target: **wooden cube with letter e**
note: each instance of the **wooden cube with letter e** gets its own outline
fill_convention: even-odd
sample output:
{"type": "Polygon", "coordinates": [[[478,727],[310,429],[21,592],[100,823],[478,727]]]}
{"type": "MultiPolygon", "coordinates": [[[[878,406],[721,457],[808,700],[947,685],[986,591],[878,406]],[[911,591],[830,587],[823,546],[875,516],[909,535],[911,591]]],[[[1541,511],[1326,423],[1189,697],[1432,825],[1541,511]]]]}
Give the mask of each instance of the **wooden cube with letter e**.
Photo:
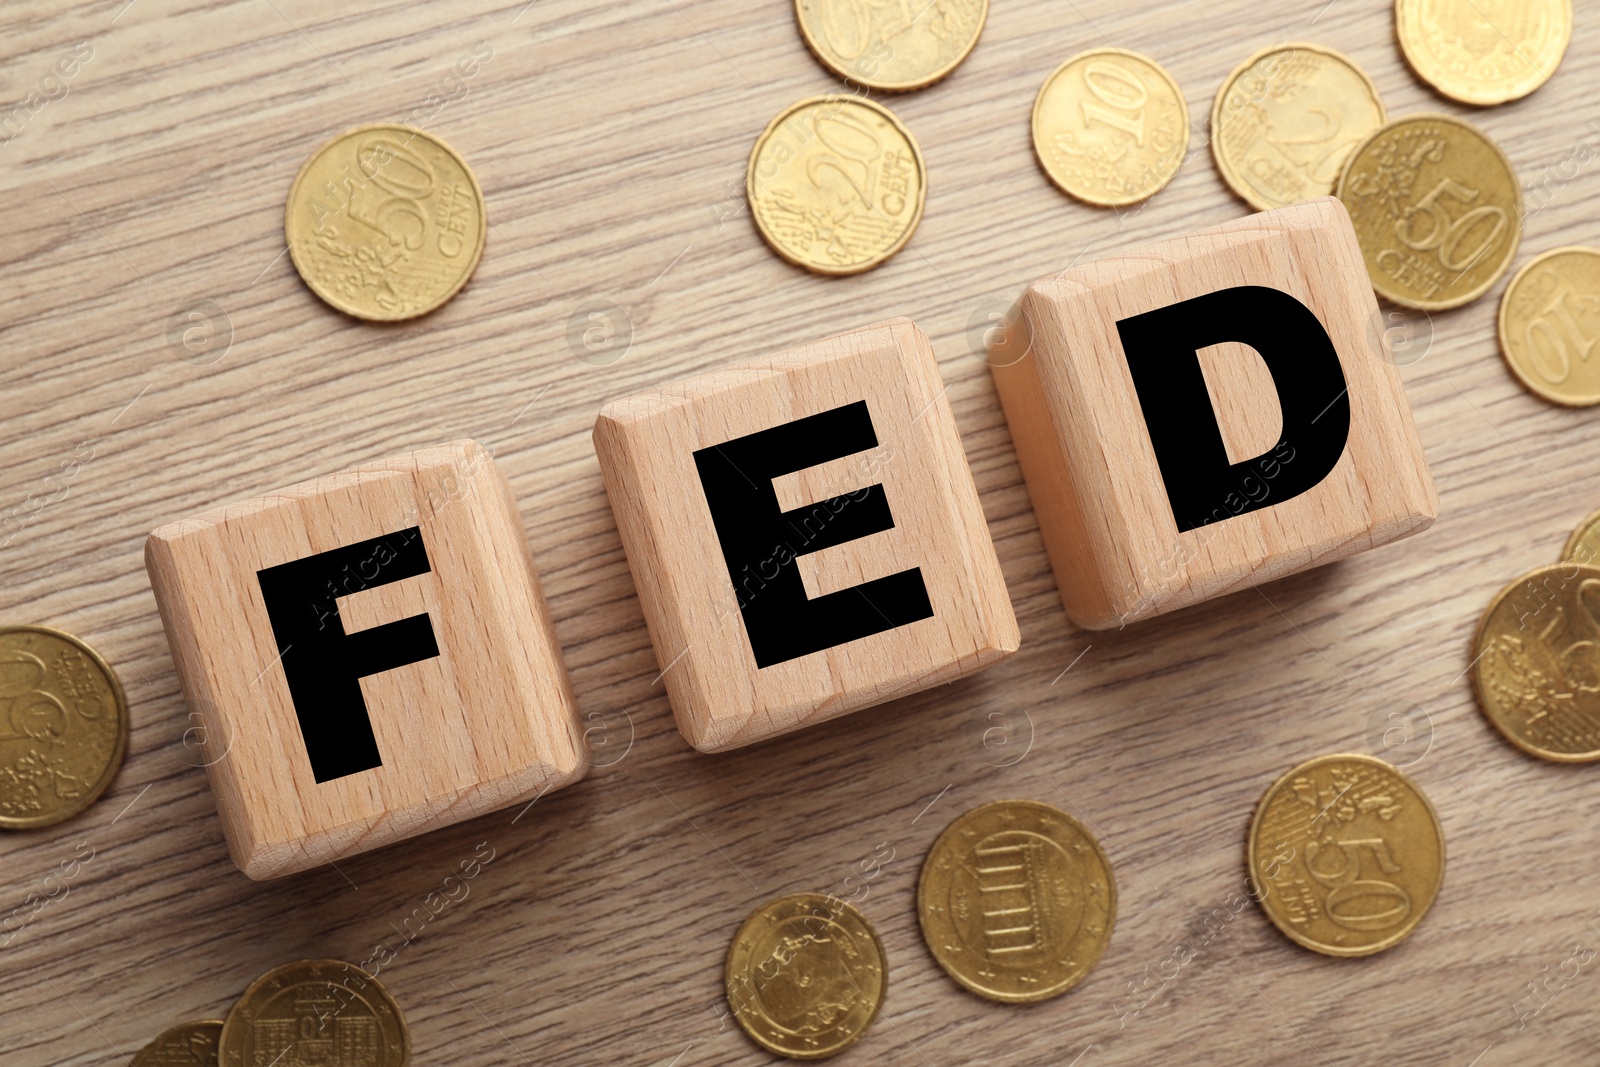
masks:
{"type": "Polygon", "coordinates": [[[146,542],[146,563],[193,720],[203,727],[208,771],[232,857],[251,878],[276,877],[528,799],[581,778],[587,765],[570,685],[510,489],[485,449],[466,441],[418,451],[303,483],[160,527],[146,542]]]}
{"type": "Polygon", "coordinates": [[[603,408],[593,434],[605,480],[679,729],[696,749],[715,751],[741,746],[967,675],[1002,659],[1017,649],[1020,633],[928,338],[907,320],[893,320],[614,402],[603,408]]]}
{"type": "Polygon", "coordinates": [[[1348,214],[1337,200],[1328,198],[1260,214],[1066,271],[1036,283],[1023,295],[1017,315],[991,346],[990,363],[1068,617],[1088,629],[1110,628],[1316,566],[1426,529],[1437,515],[1438,501],[1397,369],[1386,355],[1384,326],[1348,214]]]}

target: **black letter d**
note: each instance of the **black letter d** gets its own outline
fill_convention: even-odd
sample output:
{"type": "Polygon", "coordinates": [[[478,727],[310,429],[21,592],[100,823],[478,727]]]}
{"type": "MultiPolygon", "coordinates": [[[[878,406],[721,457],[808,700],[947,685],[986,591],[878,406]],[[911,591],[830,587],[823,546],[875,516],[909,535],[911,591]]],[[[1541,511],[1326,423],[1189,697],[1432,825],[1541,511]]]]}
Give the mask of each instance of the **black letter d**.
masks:
{"type": "Polygon", "coordinates": [[[1324,479],[1341,458],[1349,436],[1350,412],[1347,385],[1339,358],[1326,329],[1308,307],[1284,291],[1259,286],[1229,288],[1118,321],[1117,328],[1179,532],[1191,531],[1216,519],[1219,508],[1225,518],[1270,506],[1306,492],[1324,479]],[[1197,353],[1201,349],[1231,340],[1251,346],[1265,362],[1276,387],[1283,427],[1281,439],[1272,451],[1237,464],[1230,464],[1197,353]],[[1282,465],[1262,499],[1251,499],[1243,485],[1254,467],[1288,444],[1295,460],[1282,465]],[[1230,496],[1239,501],[1240,507],[1223,506],[1230,496]]]}

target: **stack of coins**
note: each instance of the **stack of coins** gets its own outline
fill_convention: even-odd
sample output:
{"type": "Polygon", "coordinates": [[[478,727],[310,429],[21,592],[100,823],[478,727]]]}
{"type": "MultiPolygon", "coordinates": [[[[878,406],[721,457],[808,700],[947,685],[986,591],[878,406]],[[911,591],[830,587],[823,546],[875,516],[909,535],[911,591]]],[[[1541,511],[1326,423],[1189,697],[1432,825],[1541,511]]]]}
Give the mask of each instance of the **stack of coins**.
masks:
{"type": "Polygon", "coordinates": [[[1600,512],[1588,517],[1568,539],[1560,562],[1536,568],[1508,585],[1491,601],[1480,622],[1473,641],[1470,671],[1475,698],[1486,717],[1512,744],[1533,755],[1557,762],[1584,762],[1600,759],[1600,565],[1600,512]]]}
{"type": "Polygon", "coordinates": [[[22,830],[52,826],[84,810],[104,792],[122,764],[128,738],[128,708],[123,688],[109,665],[91,647],[67,633],[39,626],[0,626],[0,710],[4,711],[6,729],[0,731],[0,828],[22,830]]]}
{"type": "Polygon", "coordinates": [[[408,1067],[411,1038],[401,1010],[375,977],[358,967],[337,960],[301,960],[274,968],[253,981],[223,1020],[204,1020],[180,1024],[162,1033],[134,1057],[131,1067],[239,1067],[249,1065],[335,1063],[349,1067],[408,1067]]]}

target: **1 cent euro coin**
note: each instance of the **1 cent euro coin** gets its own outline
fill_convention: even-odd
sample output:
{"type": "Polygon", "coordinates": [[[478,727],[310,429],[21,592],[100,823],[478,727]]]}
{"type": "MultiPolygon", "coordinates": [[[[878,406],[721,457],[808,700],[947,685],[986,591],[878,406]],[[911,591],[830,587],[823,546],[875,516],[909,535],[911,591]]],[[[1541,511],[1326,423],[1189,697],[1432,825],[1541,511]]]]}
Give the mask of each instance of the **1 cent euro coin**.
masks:
{"type": "Polygon", "coordinates": [[[1326,956],[1363,957],[1392,947],[1410,934],[1431,907],[1441,887],[1445,864],[1444,830],[1430,801],[1408,777],[1385,761],[1362,755],[1338,754],[1310,759],[1287,772],[1271,786],[1259,804],[1249,832],[1249,865],[1258,900],[1269,920],[1291,941],[1326,956]]]}
{"type": "Polygon", "coordinates": [[[106,789],[122,763],[128,736],[128,709],[123,689],[109,665],[86,644],[66,633],[39,626],[0,627],[0,829],[30,829],[56,824],[84,810],[106,789]]]}
{"type": "Polygon", "coordinates": [[[291,258],[304,283],[326,303],[356,318],[378,321],[406,320],[433,311],[457,293],[472,275],[485,244],[487,222],[481,188],[464,159],[437,137],[404,125],[374,124],[354,128],[326,142],[304,163],[290,190],[285,213],[285,234],[291,258]]]}
{"type": "Polygon", "coordinates": [[[1046,804],[1022,799],[985,803],[955,819],[937,839],[924,862],[918,884],[917,905],[923,936],[934,958],[957,983],[984,998],[1013,1003],[1040,1001],[1064,993],[1085,978],[1108,945],[1116,917],[1116,888],[1111,865],[1094,836],[1072,817],[1046,804]]]}

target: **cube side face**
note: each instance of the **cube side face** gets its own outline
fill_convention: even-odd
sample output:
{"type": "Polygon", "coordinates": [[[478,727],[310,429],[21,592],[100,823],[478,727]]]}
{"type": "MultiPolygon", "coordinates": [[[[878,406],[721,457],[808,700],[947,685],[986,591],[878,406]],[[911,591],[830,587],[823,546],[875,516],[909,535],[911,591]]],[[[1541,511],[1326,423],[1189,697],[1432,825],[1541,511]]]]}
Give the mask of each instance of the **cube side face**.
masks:
{"type": "Polygon", "coordinates": [[[654,397],[630,397],[604,410],[594,432],[597,452],[678,725],[691,744],[705,752],[736,748],[974,672],[1014,652],[1020,641],[1015,618],[933,355],[924,336],[906,321],[893,321],[691,380],[654,397]],[[882,618],[861,635],[827,643],[866,617],[882,618]]]}
{"type": "Polygon", "coordinates": [[[233,858],[252,877],[274,877],[478,814],[581,777],[585,764],[570,689],[516,513],[508,508],[505,482],[482,447],[467,442],[413,453],[205,513],[153,532],[146,557],[186,695],[211,720],[228,747],[207,766],[233,858]]]}
{"type": "MultiPolygon", "coordinates": [[[[1015,405],[1028,425],[1017,441],[1031,492],[1051,464],[1055,483],[1071,483],[1073,493],[1044,489],[1051,509],[1038,515],[1065,605],[1074,622],[1093,629],[1116,626],[1289,574],[1425,529],[1437,514],[1438,502],[1397,370],[1381,357],[1379,312],[1343,205],[1330,199],[1270,212],[1064,273],[1034,285],[1024,306],[1032,336],[1031,367],[995,370],[1010,420],[1015,405]],[[1159,409],[1168,383],[1145,372],[1143,394],[1130,367],[1123,324],[1198,298],[1248,287],[1286,292],[1324,329],[1343,378],[1315,393],[1319,413],[1348,411],[1348,435],[1331,468],[1307,488],[1286,491],[1318,464],[1316,417],[1281,428],[1281,437],[1248,422],[1252,399],[1275,381],[1257,352],[1208,359],[1197,396],[1196,372],[1174,365],[1169,394],[1208,409],[1225,442],[1244,439],[1250,447],[1229,450],[1230,482],[1208,499],[1202,525],[1181,528],[1145,410],[1153,394],[1159,409]]],[[[1258,293],[1238,305],[1274,307],[1258,293]]]]}

